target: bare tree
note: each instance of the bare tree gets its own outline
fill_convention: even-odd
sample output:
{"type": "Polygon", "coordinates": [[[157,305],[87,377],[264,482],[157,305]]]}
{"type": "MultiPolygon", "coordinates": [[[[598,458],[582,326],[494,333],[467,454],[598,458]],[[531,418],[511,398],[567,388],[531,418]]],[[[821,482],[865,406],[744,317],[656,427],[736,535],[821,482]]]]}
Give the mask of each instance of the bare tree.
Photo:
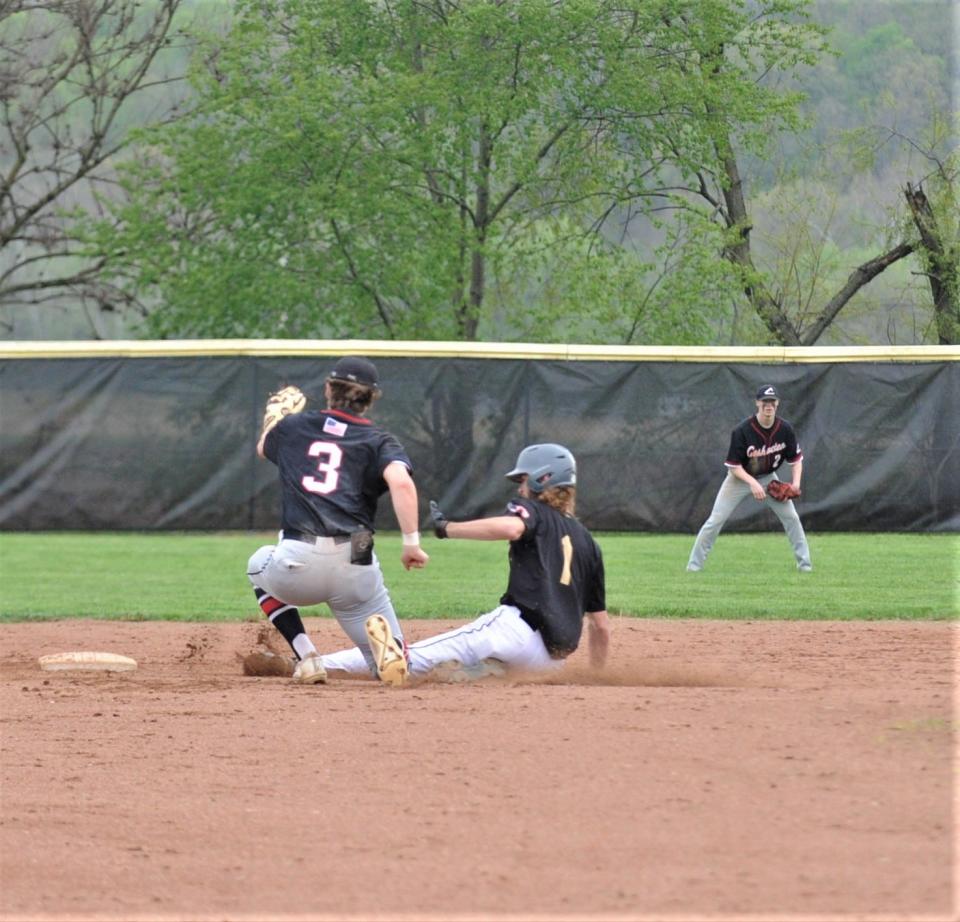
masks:
{"type": "Polygon", "coordinates": [[[88,309],[107,311],[131,305],[128,297],[100,276],[110,257],[70,233],[74,209],[94,210],[101,195],[109,195],[114,179],[111,160],[124,145],[131,126],[155,116],[147,107],[158,102],[158,87],[182,78],[164,74],[158,55],[172,44],[173,19],[182,0],[156,0],[148,4],[127,0],[0,0],[0,305],[10,311],[29,305],[51,304],[67,295],[88,309]]]}
{"type": "MultiPolygon", "coordinates": [[[[795,312],[780,293],[772,291],[753,259],[750,236],[753,227],[736,156],[728,140],[718,142],[718,156],[724,170],[719,176],[701,171],[696,185],[686,187],[685,192],[706,201],[716,219],[731,235],[722,256],[738,269],[745,296],[776,342],[788,346],[814,345],[856,294],[891,265],[914,254],[919,260],[931,291],[934,317],[939,344],[960,343],[960,234],[957,229],[957,151],[942,160],[926,150],[922,151],[937,167],[925,180],[915,183],[907,182],[903,191],[909,211],[909,220],[901,223],[900,241],[855,268],[842,286],[808,318],[795,312]],[[925,181],[935,187],[934,195],[928,196],[923,187],[925,181]]],[[[917,143],[905,138],[899,138],[919,149],[917,143]]]]}
{"type": "MultiPolygon", "coordinates": [[[[721,255],[737,270],[743,293],[775,342],[788,346],[808,346],[816,343],[854,296],[891,265],[917,252],[931,284],[940,343],[956,342],[958,327],[958,236],[938,212],[956,212],[955,176],[955,153],[945,161],[936,158],[930,150],[922,150],[917,143],[889,129],[887,141],[895,139],[915,147],[937,166],[938,202],[942,198],[948,203],[945,210],[932,208],[921,187],[908,184],[904,191],[918,236],[905,231],[894,245],[854,268],[842,286],[809,318],[805,312],[791,308],[782,292],[772,289],[753,259],[750,235],[753,227],[734,144],[729,130],[719,129],[714,139],[715,162],[721,166],[715,172],[701,168],[693,182],[683,189],[685,194],[706,202],[715,221],[727,232],[727,243],[721,255]]],[[[726,66],[724,47],[719,46],[704,56],[702,66],[705,73],[720,74],[726,66]]],[[[709,105],[706,112],[713,117],[722,115],[709,105]]]]}
{"type": "MultiPolygon", "coordinates": [[[[945,221],[937,214],[921,184],[907,183],[904,192],[913,222],[919,235],[924,271],[928,279],[932,296],[939,344],[954,344],[960,342],[960,243],[955,234],[951,235],[945,226],[945,221]]],[[[942,162],[939,167],[941,177],[948,188],[952,189],[956,175],[949,174],[942,162]]],[[[950,195],[951,204],[956,208],[956,196],[950,195]]]]}

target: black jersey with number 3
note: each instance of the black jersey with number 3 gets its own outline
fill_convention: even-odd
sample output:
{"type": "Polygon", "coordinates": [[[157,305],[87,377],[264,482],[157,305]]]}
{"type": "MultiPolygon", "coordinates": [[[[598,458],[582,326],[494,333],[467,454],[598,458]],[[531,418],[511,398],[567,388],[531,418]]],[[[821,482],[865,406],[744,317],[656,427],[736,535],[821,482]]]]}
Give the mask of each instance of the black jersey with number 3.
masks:
{"type": "Polygon", "coordinates": [[[785,420],[776,417],[773,424],[769,429],[763,428],[755,416],[751,416],[739,424],[732,432],[730,446],[725,464],[729,468],[742,467],[754,478],[776,471],[785,460],[791,464],[803,458],[793,427],[785,420]]]}
{"type": "Polygon", "coordinates": [[[576,519],[562,514],[544,503],[535,500],[517,499],[508,504],[506,513],[521,517],[526,530],[520,538],[510,543],[510,571],[508,587],[500,603],[513,605],[525,612],[538,627],[548,651],[556,657],[566,656],[577,648],[581,635],[584,612],[604,611],[606,607],[604,567],[600,549],[588,530],[576,519]]]}
{"type": "Polygon", "coordinates": [[[409,458],[396,438],[367,419],[337,410],[305,411],[287,416],[268,433],[264,443],[264,455],[278,466],[282,490],[282,528],[317,535],[347,535],[361,528],[372,529],[379,497],[388,489],[382,473],[390,462],[398,461],[413,469],[409,458]]]}

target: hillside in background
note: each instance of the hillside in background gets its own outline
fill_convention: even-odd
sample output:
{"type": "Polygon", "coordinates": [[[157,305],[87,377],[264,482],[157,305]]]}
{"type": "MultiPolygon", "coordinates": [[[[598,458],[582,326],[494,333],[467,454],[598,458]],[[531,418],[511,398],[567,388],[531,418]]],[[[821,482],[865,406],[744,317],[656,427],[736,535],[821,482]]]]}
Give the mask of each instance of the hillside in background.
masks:
{"type": "MultiPolygon", "coordinates": [[[[743,163],[755,228],[753,240],[758,257],[775,265],[792,258],[801,225],[804,235],[820,238],[818,284],[809,292],[812,302],[860,263],[882,251],[894,230],[895,212],[902,212],[904,184],[922,180],[931,167],[921,148],[936,114],[957,113],[950,82],[957,80],[950,0],[822,0],[813,6],[813,19],[831,28],[830,40],[838,55],[824,57],[817,67],[795,77],[808,98],[803,108],[807,123],[802,133],[777,139],[769,158],[743,163]],[[868,133],[855,138],[849,133],[858,128],[868,133]]],[[[866,342],[906,344],[931,341],[929,292],[914,260],[902,260],[876,279],[850,304],[819,345],[866,342]]],[[[102,313],[64,297],[40,305],[25,307],[0,304],[0,337],[7,340],[114,338],[136,336],[138,318],[125,311],[102,313]]],[[[128,131],[168,110],[184,96],[186,83],[174,80],[149,91],[140,107],[127,111],[114,130],[128,131]]],[[[229,12],[223,3],[194,3],[183,6],[180,16],[221,28],[229,12]]],[[[167,77],[181,75],[187,71],[189,47],[175,42],[157,63],[167,77]]],[[[657,232],[640,222],[629,226],[634,245],[641,250],[656,243],[657,232]]],[[[74,190],[64,207],[93,208],[91,190],[74,190]]],[[[718,343],[749,339],[749,330],[718,329],[718,343]]],[[[0,161],[12,155],[0,144],[0,161]]]]}

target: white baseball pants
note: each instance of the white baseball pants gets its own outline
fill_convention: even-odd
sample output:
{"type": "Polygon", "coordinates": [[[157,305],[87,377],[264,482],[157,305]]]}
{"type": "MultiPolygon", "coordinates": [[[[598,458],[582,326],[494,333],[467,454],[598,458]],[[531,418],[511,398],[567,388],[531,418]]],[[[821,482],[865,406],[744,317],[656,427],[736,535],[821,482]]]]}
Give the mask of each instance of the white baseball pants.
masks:
{"type": "MultiPolygon", "coordinates": [[[[414,643],[408,647],[410,674],[421,677],[440,664],[457,661],[468,667],[476,666],[483,660],[490,658],[501,661],[510,668],[529,671],[540,671],[559,668],[564,662],[550,656],[539,633],[531,628],[521,617],[518,609],[509,605],[501,605],[466,625],[414,643]]],[[[349,673],[362,673],[368,670],[361,650],[355,648],[324,655],[322,659],[325,668],[345,671],[349,673]]]]}
{"type": "Polygon", "coordinates": [[[333,538],[318,538],[316,544],[281,539],[278,544],[259,548],[249,559],[247,574],[251,584],[264,590],[277,599],[289,605],[306,606],[326,603],[342,628],[356,647],[366,670],[376,671],[365,629],[366,619],[377,612],[386,618],[395,636],[402,644],[402,632],[384,582],[379,562],[375,554],[371,565],[350,564],[351,548],[349,541],[337,544],[333,538]]]}
{"type": "MultiPolygon", "coordinates": [[[[728,472],[720,488],[710,515],[698,533],[687,564],[687,571],[697,571],[701,570],[722,527],[741,502],[750,497],[755,504],[749,485],[728,472]]],[[[799,570],[812,570],[809,549],[803,528],[792,500],[779,502],[767,496],[762,504],[777,514],[791,544],[799,570]]],[[[771,480],[778,479],[774,473],[756,479],[765,487],[771,480]]]]}

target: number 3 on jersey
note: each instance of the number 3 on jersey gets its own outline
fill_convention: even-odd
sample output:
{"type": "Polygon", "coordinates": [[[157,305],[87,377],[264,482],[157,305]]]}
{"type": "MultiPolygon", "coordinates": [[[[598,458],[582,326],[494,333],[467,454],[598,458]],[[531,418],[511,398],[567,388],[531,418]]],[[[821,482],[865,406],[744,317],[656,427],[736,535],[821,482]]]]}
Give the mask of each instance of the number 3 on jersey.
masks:
{"type": "Polygon", "coordinates": [[[317,458],[325,456],[325,460],[319,460],[317,464],[317,472],[322,475],[322,480],[310,475],[302,477],[302,486],[307,491],[320,494],[328,494],[334,491],[338,485],[339,471],[343,456],[342,449],[335,443],[323,441],[314,441],[308,449],[308,455],[317,458]]]}

